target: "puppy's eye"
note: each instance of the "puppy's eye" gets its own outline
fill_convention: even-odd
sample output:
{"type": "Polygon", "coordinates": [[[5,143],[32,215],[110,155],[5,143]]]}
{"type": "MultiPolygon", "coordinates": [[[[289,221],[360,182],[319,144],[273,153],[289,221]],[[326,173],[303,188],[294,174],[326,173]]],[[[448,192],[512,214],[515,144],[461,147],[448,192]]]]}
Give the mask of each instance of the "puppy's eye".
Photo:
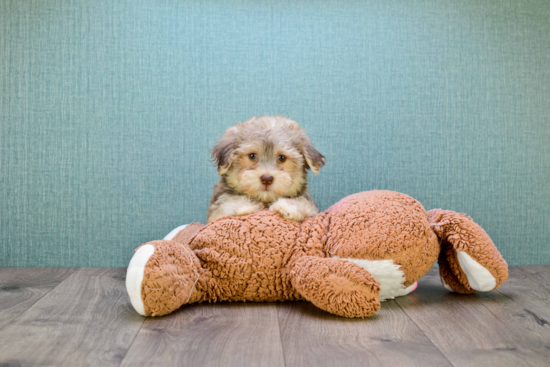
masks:
{"type": "Polygon", "coordinates": [[[280,163],[281,162],[282,163],[286,161],[286,157],[283,155],[279,155],[278,159],[280,163]]]}
{"type": "Polygon", "coordinates": [[[254,153],[250,153],[248,156],[250,160],[254,161],[255,159],[256,161],[257,155],[254,153]]]}

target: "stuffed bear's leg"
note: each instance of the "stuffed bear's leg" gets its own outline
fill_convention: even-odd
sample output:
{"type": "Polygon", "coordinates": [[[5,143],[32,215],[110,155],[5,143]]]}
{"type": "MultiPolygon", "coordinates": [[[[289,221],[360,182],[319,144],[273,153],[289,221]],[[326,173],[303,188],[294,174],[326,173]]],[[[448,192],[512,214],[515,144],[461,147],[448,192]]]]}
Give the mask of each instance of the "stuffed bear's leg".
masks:
{"type": "Polygon", "coordinates": [[[325,311],[344,317],[369,317],[378,311],[380,307],[380,299],[379,295],[380,285],[376,279],[366,270],[353,262],[336,258],[322,258],[310,256],[304,256],[296,260],[291,271],[291,280],[294,287],[304,298],[325,311]]]}
{"type": "Polygon", "coordinates": [[[508,277],[508,269],[506,263],[485,231],[470,218],[463,214],[437,209],[428,212],[428,217],[434,231],[440,240],[442,247],[438,262],[440,269],[440,276],[445,287],[454,291],[465,294],[488,291],[498,288],[508,277]]]}
{"type": "Polygon", "coordinates": [[[136,311],[143,316],[161,316],[174,311],[186,303],[191,303],[197,301],[201,295],[197,285],[199,275],[200,261],[187,245],[167,240],[160,240],[148,243],[139,247],[131,260],[127,270],[126,285],[131,302],[136,311]]]}

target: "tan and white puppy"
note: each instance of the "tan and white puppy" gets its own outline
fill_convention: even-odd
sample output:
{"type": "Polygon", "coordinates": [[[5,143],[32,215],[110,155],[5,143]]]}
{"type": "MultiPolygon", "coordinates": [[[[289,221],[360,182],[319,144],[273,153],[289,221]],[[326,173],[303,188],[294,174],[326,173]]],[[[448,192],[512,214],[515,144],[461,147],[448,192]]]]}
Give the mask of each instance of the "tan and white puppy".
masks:
{"type": "Polygon", "coordinates": [[[314,148],[310,140],[298,123],[283,116],[265,116],[252,118],[227,129],[212,151],[212,158],[218,168],[218,172],[221,177],[220,182],[215,185],[207,216],[207,224],[225,215],[240,216],[250,214],[267,208],[278,213],[285,218],[300,221],[318,213],[318,208],[307,191],[307,169],[311,169],[316,175],[325,163],[325,157],[314,148]]]}

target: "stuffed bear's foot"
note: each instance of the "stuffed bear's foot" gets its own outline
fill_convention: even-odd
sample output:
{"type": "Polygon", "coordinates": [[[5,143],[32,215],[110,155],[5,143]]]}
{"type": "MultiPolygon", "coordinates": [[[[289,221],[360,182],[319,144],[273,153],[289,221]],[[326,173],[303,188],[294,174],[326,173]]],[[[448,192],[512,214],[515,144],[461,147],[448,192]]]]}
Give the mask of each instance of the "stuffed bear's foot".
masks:
{"type": "Polygon", "coordinates": [[[508,278],[508,269],[506,263],[485,231],[470,218],[463,214],[437,209],[428,212],[428,216],[433,229],[440,240],[442,247],[439,259],[440,275],[445,288],[465,294],[490,291],[499,287],[508,278]]]}
{"type": "Polygon", "coordinates": [[[194,302],[200,297],[200,293],[196,286],[199,276],[198,270],[200,266],[199,260],[186,244],[182,244],[174,241],[160,240],[148,243],[138,248],[130,263],[127,271],[126,286],[132,305],[138,313],[144,316],[161,316],[174,311],[186,303],[194,302]]]}
{"type": "Polygon", "coordinates": [[[359,265],[346,260],[335,258],[322,258],[310,256],[304,256],[296,260],[292,268],[291,275],[292,284],[303,297],[321,309],[340,316],[349,317],[367,317],[372,315],[380,309],[380,299],[379,295],[380,285],[376,279],[367,271],[359,265]]]}
{"type": "Polygon", "coordinates": [[[141,295],[141,288],[146,264],[155,250],[154,245],[146,244],[137,249],[128,266],[126,277],[126,288],[130,298],[131,303],[135,310],[142,316],[146,316],[145,309],[141,295]]]}

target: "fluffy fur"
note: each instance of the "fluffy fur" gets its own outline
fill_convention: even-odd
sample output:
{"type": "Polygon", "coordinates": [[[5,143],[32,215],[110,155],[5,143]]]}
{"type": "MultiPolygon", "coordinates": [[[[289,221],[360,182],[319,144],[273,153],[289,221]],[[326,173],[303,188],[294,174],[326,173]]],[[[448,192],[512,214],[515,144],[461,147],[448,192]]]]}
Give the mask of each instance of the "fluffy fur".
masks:
{"type": "Polygon", "coordinates": [[[325,163],[325,157],[314,148],[310,140],[298,123],[283,116],[254,117],[227,129],[212,151],[212,156],[221,177],[219,183],[215,186],[207,217],[207,224],[226,215],[239,216],[250,214],[268,208],[288,219],[299,221],[318,213],[318,207],[307,192],[307,170],[311,169],[316,175],[325,163]]]}

